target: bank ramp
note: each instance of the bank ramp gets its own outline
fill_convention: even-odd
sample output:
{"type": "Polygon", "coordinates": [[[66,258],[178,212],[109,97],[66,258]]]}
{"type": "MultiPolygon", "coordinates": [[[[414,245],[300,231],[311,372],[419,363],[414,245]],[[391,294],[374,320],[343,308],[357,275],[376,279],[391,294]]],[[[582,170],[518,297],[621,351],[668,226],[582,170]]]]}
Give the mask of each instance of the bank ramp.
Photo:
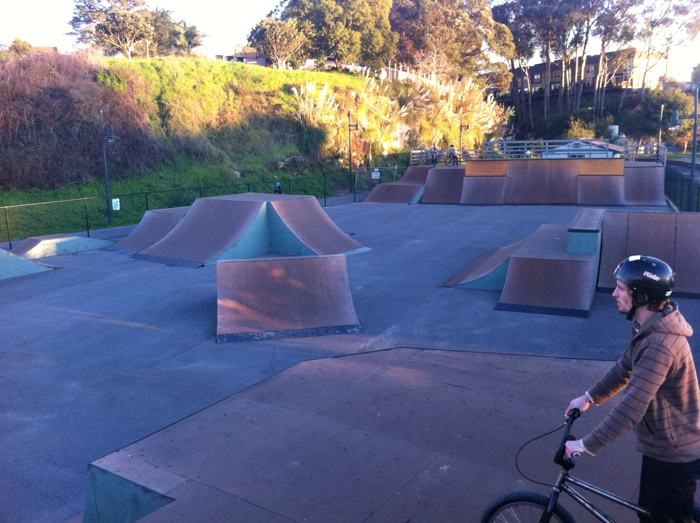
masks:
{"type": "Polygon", "coordinates": [[[217,315],[217,342],[229,342],[301,337],[362,332],[355,312],[349,286],[346,257],[341,255],[331,256],[313,256],[263,258],[240,260],[222,260],[217,263],[218,310],[217,315]]]}
{"type": "Polygon", "coordinates": [[[111,246],[115,243],[111,241],[66,234],[59,234],[36,237],[31,237],[26,239],[16,247],[10,251],[13,254],[29,260],[36,259],[65,254],[72,254],[89,250],[99,249],[111,246]]]}

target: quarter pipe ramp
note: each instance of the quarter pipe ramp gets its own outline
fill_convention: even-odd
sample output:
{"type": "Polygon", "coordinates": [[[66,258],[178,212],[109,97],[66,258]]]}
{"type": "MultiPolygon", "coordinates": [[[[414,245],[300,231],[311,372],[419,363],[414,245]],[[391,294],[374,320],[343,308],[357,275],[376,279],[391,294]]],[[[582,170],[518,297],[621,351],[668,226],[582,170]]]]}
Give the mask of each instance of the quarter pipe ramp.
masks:
{"type": "Polygon", "coordinates": [[[175,228],[186,214],[191,207],[182,207],[147,211],[138,226],[133,230],[131,234],[122,240],[107,248],[109,250],[113,250],[126,251],[131,254],[142,251],[152,246],[163,238],[175,228]]]}

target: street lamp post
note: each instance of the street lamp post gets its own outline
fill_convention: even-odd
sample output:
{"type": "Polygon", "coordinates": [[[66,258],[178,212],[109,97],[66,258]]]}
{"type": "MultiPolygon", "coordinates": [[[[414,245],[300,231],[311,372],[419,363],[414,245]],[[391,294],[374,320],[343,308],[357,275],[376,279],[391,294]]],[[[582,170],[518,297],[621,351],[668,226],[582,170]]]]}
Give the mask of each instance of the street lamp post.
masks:
{"type": "Polygon", "coordinates": [[[356,200],[356,177],[353,184],[352,173],[352,130],[359,131],[359,125],[356,121],[353,125],[351,111],[348,111],[348,116],[349,122],[348,126],[349,144],[349,167],[351,178],[350,180],[353,185],[353,197],[354,203],[356,200]]]}
{"type": "Polygon", "coordinates": [[[463,116],[460,116],[460,152],[462,149],[462,130],[465,129],[468,131],[470,131],[470,124],[464,125],[462,124],[462,120],[463,116]]]}
{"type": "Polygon", "coordinates": [[[106,143],[114,143],[118,138],[111,126],[105,134],[103,111],[100,109],[101,137],[103,157],[104,173],[106,194],[107,210],[108,222],[112,223],[112,214],[109,189],[109,184],[107,164],[106,153],[106,143]]]}
{"type": "Polygon", "coordinates": [[[695,193],[694,189],[696,168],[698,132],[698,101],[699,89],[696,86],[694,96],[694,114],[690,115],[679,115],[677,110],[674,113],[674,119],[668,121],[660,120],[658,124],[668,124],[672,126],[680,126],[681,120],[694,119],[693,144],[691,162],[691,166],[690,183],[688,199],[688,212],[693,212],[694,207],[695,193]]]}

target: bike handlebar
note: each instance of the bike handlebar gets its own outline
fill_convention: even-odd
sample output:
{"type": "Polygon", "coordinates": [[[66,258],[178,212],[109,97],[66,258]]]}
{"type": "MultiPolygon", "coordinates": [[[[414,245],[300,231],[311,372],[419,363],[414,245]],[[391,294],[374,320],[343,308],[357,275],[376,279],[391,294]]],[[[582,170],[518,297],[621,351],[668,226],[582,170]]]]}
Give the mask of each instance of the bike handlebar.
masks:
{"type": "Polygon", "coordinates": [[[574,421],[580,417],[581,413],[579,409],[575,408],[570,410],[566,421],[566,425],[563,437],[554,459],[555,463],[561,466],[567,471],[573,469],[575,465],[575,459],[580,458],[580,453],[576,452],[573,456],[573,460],[566,456],[566,443],[569,441],[573,441],[577,438],[571,436],[571,429],[574,421]]]}

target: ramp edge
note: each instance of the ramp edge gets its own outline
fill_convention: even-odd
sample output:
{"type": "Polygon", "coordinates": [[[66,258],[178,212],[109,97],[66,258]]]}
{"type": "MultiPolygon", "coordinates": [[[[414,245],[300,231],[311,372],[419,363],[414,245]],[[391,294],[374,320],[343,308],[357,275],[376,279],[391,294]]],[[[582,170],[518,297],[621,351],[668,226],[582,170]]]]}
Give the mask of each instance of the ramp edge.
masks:
{"type": "Polygon", "coordinates": [[[250,341],[260,341],[276,339],[306,337],[340,334],[361,333],[362,329],[360,324],[352,325],[324,327],[305,329],[275,331],[243,333],[235,334],[217,334],[217,343],[239,342],[250,341]]]}

